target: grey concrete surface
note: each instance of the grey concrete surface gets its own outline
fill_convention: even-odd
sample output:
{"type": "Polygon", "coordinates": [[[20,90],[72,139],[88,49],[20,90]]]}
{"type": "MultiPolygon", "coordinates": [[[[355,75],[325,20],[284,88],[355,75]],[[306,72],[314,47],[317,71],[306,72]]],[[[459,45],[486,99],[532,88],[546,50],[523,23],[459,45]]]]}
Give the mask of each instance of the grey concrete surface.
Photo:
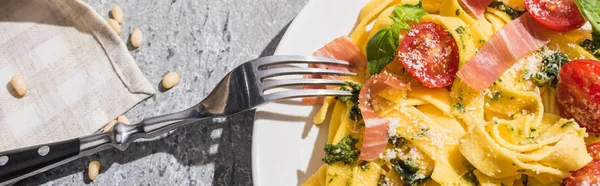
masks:
{"type": "MultiPolygon", "coordinates": [[[[168,91],[160,92],[131,109],[125,114],[132,122],[139,121],[143,118],[178,111],[189,107],[202,100],[228,71],[243,62],[261,56],[272,54],[289,23],[308,0],[82,0],[93,6],[101,16],[108,18],[110,9],[113,5],[120,5],[124,12],[125,18],[122,24],[122,40],[127,41],[131,31],[136,27],[140,28],[144,36],[143,46],[130,52],[148,80],[158,88],[163,75],[170,71],[178,71],[182,76],[180,84],[168,91]]],[[[158,140],[135,143],[125,152],[111,150],[81,159],[19,182],[14,185],[252,185],[251,160],[251,144],[254,113],[249,111],[221,121],[199,123],[186,127],[158,140]],[[97,160],[101,162],[101,173],[96,180],[90,181],[87,177],[87,165],[90,160],[97,160]]]]}

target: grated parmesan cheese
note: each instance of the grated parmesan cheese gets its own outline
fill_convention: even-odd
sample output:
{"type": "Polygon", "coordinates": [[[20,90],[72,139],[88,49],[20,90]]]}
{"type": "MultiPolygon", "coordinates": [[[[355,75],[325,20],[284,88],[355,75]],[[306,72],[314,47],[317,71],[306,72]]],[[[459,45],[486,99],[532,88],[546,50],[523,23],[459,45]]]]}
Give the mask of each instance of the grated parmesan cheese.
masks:
{"type": "Polygon", "coordinates": [[[389,123],[388,132],[388,136],[391,137],[395,135],[396,135],[396,131],[398,126],[399,126],[399,120],[397,119],[390,119],[389,123]]]}

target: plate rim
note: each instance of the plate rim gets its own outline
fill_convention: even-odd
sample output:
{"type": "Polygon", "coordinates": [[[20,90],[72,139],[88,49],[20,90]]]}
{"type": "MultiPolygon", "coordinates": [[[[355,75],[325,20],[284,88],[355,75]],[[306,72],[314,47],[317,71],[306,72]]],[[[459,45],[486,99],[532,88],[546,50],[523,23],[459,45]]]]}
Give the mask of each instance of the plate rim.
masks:
{"type": "MultiPolygon", "coordinates": [[[[251,151],[251,158],[252,182],[254,186],[259,186],[259,168],[258,149],[255,143],[256,143],[255,136],[259,135],[258,134],[258,130],[256,130],[256,125],[258,117],[257,116],[257,109],[255,109],[255,114],[253,124],[252,136],[251,151]]],[[[289,26],[286,30],[279,42],[273,54],[273,55],[277,55],[280,53],[280,49],[281,43],[285,43],[290,36],[288,30],[294,30],[298,25],[297,17],[303,17],[304,14],[307,14],[308,10],[313,6],[317,0],[309,0],[302,8],[299,12],[293,19],[289,26]]]]}
{"type": "MultiPolygon", "coordinates": [[[[343,29],[343,31],[340,30],[333,32],[335,36],[319,42],[318,46],[311,46],[311,50],[300,52],[303,53],[310,54],[333,39],[342,35],[347,35],[353,30],[357,23],[356,21],[362,8],[370,0],[308,0],[291,22],[283,35],[276,48],[273,55],[292,54],[296,53],[292,50],[290,54],[288,43],[297,42],[297,31],[302,30],[305,25],[307,20],[311,21],[315,21],[313,14],[315,10],[319,15],[323,7],[336,6],[335,9],[346,9],[339,12],[345,15],[349,13],[356,17],[350,21],[353,23],[336,24],[337,26],[348,27],[343,29]],[[346,6],[339,5],[340,2],[345,2],[346,6]],[[340,31],[343,33],[335,33],[340,31]]],[[[252,178],[253,185],[258,186],[266,182],[270,182],[271,179],[260,179],[263,178],[270,177],[270,175],[261,175],[261,171],[268,171],[269,169],[265,170],[265,166],[261,166],[261,155],[264,157],[264,151],[260,151],[266,147],[258,141],[264,142],[265,140],[258,136],[265,136],[260,134],[265,132],[264,128],[256,127],[263,124],[270,125],[269,118],[258,114],[264,110],[258,107],[255,112],[252,142],[251,152],[252,178]]],[[[299,185],[302,183],[286,183],[282,185],[299,185]]],[[[331,19],[336,20],[341,18],[338,15],[331,19]]],[[[330,9],[327,7],[327,13],[331,13],[330,9]]],[[[321,22],[319,21],[311,23],[319,24],[321,22]]],[[[349,17],[343,17],[345,21],[349,17]]],[[[333,30],[337,30],[338,27],[334,27],[333,30]]],[[[314,148],[310,150],[314,153],[314,148]]],[[[299,51],[303,51],[302,47],[299,51]]],[[[309,176],[315,172],[311,172],[309,176]]],[[[314,111],[314,106],[311,110],[314,111]]],[[[312,117],[309,118],[312,122],[312,117]]],[[[302,179],[309,179],[306,177],[302,179]]],[[[269,168],[268,164],[266,167],[269,168]]],[[[330,19],[325,19],[326,21],[330,19]]]]}

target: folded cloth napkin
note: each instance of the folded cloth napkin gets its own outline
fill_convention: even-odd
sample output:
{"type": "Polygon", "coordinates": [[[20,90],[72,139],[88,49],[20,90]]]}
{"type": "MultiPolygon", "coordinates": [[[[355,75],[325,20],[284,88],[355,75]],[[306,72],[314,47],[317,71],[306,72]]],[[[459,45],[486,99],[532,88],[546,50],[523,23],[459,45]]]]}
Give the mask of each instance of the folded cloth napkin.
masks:
{"type": "Polygon", "coordinates": [[[130,55],[124,42],[92,8],[77,0],[5,0],[0,7],[0,84],[5,85],[0,87],[0,151],[74,138],[94,133],[111,120],[153,94],[155,90],[143,75],[130,55]],[[10,84],[10,78],[17,73],[25,79],[27,86],[27,94],[20,99],[10,84]]]}

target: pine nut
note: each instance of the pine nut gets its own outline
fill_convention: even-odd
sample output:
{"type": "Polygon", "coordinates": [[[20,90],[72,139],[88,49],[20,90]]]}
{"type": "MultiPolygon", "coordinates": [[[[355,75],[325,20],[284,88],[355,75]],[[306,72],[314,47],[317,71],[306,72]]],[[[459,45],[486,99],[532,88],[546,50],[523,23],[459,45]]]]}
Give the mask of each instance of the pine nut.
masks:
{"type": "Polygon", "coordinates": [[[96,161],[92,161],[89,163],[88,170],[88,176],[90,180],[95,180],[99,173],[100,169],[100,162],[96,161]]]}
{"type": "Polygon", "coordinates": [[[176,72],[170,72],[164,76],[162,82],[163,87],[167,89],[169,89],[178,84],[180,79],[180,75],[176,72]]]}
{"type": "Polygon", "coordinates": [[[107,132],[108,131],[116,124],[117,120],[113,120],[111,121],[107,124],[104,126],[103,131],[103,132],[107,132]]]}
{"type": "Polygon", "coordinates": [[[141,44],[143,40],[143,35],[140,29],[139,28],[135,28],[132,32],[130,37],[130,41],[133,47],[138,48],[141,44]]]}
{"type": "Polygon", "coordinates": [[[123,11],[120,6],[116,5],[112,7],[111,12],[112,18],[115,19],[120,25],[123,21],[123,11]]]}
{"type": "Polygon", "coordinates": [[[122,115],[120,115],[119,117],[118,115],[117,121],[125,124],[130,124],[130,122],[126,116],[122,115]]]}
{"type": "Polygon", "coordinates": [[[115,32],[116,32],[119,36],[121,32],[121,28],[119,24],[116,20],[112,19],[110,19],[109,18],[108,23],[115,32]]]}
{"type": "Polygon", "coordinates": [[[11,82],[10,80],[12,86],[20,97],[23,97],[27,92],[25,80],[19,75],[15,75],[11,78],[11,82]]]}

